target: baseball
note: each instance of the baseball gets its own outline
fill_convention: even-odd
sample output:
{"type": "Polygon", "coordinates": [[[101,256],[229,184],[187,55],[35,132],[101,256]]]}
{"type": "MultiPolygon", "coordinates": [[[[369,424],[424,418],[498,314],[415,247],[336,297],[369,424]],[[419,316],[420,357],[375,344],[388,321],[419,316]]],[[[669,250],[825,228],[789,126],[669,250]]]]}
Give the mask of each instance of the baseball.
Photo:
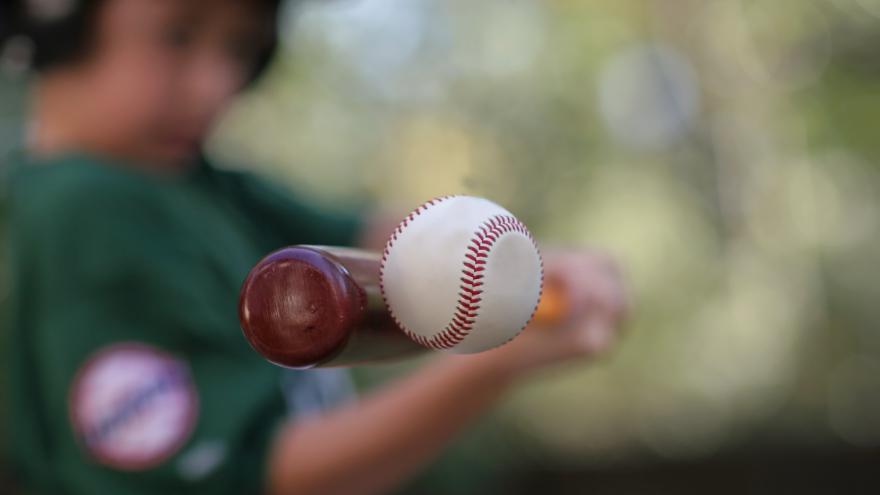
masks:
{"type": "Polygon", "coordinates": [[[399,225],[386,244],[381,263],[380,274],[381,286],[386,305],[397,323],[413,340],[427,347],[463,354],[480,352],[500,345],[514,338],[526,325],[534,313],[541,294],[543,272],[541,256],[533,237],[524,225],[507,210],[486,199],[468,196],[448,196],[429,201],[410,213],[399,225]]]}

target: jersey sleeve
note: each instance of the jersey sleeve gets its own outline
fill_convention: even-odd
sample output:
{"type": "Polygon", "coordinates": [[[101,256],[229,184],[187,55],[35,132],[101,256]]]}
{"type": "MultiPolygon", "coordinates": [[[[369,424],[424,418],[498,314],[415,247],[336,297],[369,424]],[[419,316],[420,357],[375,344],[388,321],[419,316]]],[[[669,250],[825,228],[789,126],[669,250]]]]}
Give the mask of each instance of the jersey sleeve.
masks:
{"type": "Polygon", "coordinates": [[[39,410],[52,445],[51,468],[66,493],[245,493],[260,485],[273,424],[283,416],[283,400],[277,392],[276,370],[264,365],[246,345],[227,311],[218,311],[218,300],[209,289],[215,278],[208,264],[175,237],[174,212],[162,207],[156,196],[137,188],[85,186],[49,192],[51,200],[31,201],[20,217],[18,246],[23,292],[30,297],[20,321],[24,331],[19,342],[35,377],[39,410]]]}
{"type": "Polygon", "coordinates": [[[279,242],[285,245],[300,244],[313,244],[343,246],[351,246],[355,245],[364,227],[364,214],[360,212],[328,207],[302,197],[268,179],[246,172],[229,173],[227,178],[249,215],[264,228],[272,228],[279,236],[279,242]]]}

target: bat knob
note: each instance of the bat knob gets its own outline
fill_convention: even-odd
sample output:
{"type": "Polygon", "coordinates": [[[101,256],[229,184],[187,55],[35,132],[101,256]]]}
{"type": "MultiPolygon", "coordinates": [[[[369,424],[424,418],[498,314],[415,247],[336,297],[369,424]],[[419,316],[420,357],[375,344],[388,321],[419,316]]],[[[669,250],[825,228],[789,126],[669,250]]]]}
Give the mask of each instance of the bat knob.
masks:
{"type": "Polygon", "coordinates": [[[247,276],[241,288],[239,300],[239,319],[245,337],[253,348],[271,362],[285,367],[300,368],[311,367],[339,352],[344,347],[353,327],[362,319],[366,303],[366,296],[353,280],[344,267],[311,248],[298,246],[284,248],[269,254],[254,266],[247,276]]]}

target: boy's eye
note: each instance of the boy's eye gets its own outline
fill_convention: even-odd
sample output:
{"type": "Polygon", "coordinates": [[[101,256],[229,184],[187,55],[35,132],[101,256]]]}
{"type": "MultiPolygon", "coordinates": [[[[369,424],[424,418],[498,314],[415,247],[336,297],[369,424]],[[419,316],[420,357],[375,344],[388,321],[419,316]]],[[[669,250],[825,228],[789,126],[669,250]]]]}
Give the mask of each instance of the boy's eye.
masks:
{"type": "Polygon", "coordinates": [[[163,41],[167,46],[174,48],[184,48],[190,45],[193,41],[195,37],[193,30],[185,26],[176,26],[165,30],[162,35],[163,41]]]}

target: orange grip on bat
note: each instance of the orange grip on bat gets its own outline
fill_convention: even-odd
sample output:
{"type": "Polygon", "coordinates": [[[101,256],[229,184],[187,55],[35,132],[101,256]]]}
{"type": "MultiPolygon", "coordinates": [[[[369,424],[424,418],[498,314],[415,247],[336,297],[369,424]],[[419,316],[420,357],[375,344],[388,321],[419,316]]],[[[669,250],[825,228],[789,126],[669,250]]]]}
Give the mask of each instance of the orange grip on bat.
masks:
{"type": "Polygon", "coordinates": [[[541,298],[537,307],[533,322],[539,325],[551,325],[560,323],[565,319],[568,314],[568,305],[564,288],[561,284],[552,280],[545,280],[541,298]]]}

